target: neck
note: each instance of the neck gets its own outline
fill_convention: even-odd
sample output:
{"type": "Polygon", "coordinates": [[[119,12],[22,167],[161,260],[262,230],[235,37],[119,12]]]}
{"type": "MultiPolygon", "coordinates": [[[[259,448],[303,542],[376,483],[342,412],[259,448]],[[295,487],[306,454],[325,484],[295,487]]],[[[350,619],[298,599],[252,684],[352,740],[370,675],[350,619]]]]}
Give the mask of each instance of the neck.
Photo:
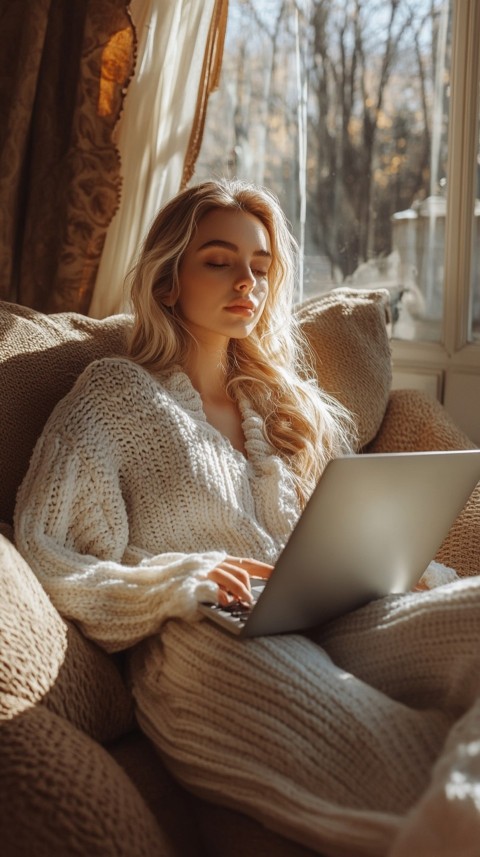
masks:
{"type": "Polygon", "coordinates": [[[216,401],[226,398],[226,369],[227,357],[226,348],[207,348],[199,343],[196,348],[192,350],[184,368],[192,383],[204,401],[216,401]]]}

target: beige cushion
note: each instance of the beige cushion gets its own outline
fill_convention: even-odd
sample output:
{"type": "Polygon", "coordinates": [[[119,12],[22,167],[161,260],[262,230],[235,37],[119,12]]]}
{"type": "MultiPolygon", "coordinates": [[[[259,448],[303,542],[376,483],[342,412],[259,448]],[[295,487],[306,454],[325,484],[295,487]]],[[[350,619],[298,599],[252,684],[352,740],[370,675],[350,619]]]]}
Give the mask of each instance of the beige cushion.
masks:
{"type": "MultiPolygon", "coordinates": [[[[470,449],[476,446],[455,423],[439,402],[421,391],[405,389],[392,391],[380,432],[367,451],[378,453],[392,451],[414,451],[470,449]]],[[[480,481],[454,523],[436,555],[437,561],[454,568],[460,576],[475,575],[480,574],[480,481]]]]}
{"type": "Polygon", "coordinates": [[[123,352],[127,316],[118,316],[103,320],[95,320],[73,313],[60,314],[48,316],[28,308],[0,301],[0,466],[1,480],[0,503],[0,520],[11,522],[17,489],[27,469],[33,447],[53,407],[68,391],[85,366],[93,360],[107,354],[123,352]]]}
{"type": "Polygon", "coordinates": [[[42,706],[36,706],[0,724],[0,751],[1,765],[0,792],[1,857],[121,857],[178,857],[136,789],[126,775],[105,750],[67,722],[42,706]]]}
{"type": "Polygon", "coordinates": [[[379,430],[387,406],[392,377],[390,347],[387,330],[389,318],[389,296],[387,290],[361,291],[339,287],[324,295],[305,302],[298,308],[297,317],[313,351],[315,367],[320,385],[324,390],[336,398],[352,412],[358,429],[358,450],[372,440],[379,430]]]}
{"type": "Polygon", "coordinates": [[[0,636],[1,644],[0,667],[0,721],[15,718],[41,703],[99,741],[112,740],[132,727],[132,706],[131,699],[114,660],[81,634],[73,624],[65,621],[60,617],[33,573],[10,541],[0,534],[0,636]]]}

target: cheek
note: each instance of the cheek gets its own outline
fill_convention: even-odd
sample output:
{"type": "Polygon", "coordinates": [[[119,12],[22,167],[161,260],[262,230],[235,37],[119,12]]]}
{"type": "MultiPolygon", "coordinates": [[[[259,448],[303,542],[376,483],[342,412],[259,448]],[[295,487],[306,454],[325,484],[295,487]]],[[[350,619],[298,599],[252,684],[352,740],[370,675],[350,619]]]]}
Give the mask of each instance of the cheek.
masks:
{"type": "Polygon", "coordinates": [[[268,283],[261,283],[258,287],[257,292],[257,296],[260,306],[264,306],[268,296],[269,290],[268,283]]]}

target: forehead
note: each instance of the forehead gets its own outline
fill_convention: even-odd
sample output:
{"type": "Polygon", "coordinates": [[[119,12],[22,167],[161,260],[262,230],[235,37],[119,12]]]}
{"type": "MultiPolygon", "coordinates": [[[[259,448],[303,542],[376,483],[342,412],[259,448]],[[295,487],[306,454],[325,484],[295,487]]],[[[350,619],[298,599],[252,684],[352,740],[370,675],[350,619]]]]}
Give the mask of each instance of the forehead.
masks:
{"type": "Polygon", "coordinates": [[[205,243],[216,240],[233,244],[241,249],[271,251],[268,231],[261,221],[255,216],[245,211],[225,209],[213,209],[207,213],[200,219],[192,244],[197,250],[205,243]]]}

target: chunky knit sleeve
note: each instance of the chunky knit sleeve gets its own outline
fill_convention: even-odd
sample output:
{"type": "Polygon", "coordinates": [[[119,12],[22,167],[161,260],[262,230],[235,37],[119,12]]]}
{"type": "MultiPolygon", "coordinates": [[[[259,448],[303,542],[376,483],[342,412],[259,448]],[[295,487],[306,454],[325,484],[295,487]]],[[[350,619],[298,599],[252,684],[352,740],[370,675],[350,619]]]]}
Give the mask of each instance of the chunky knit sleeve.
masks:
{"type": "Polygon", "coordinates": [[[62,615],[77,622],[85,634],[109,651],[121,650],[156,632],[167,618],[178,616],[190,621],[195,618],[197,604],[203,600],[216,601],[217,585],[206,579],[206,574],[224,558],[225,554],[218,551],[203,553],[163,553],[155,557],[129,543],[129,528],[126,508],[112,462],[99,449],[94,466],[84,458],[83,447],[74,443],[53,425],[38,442],[27,474],[18,495],[15,519],[15,535],[18,548],[28,562],[62,615]]]}

